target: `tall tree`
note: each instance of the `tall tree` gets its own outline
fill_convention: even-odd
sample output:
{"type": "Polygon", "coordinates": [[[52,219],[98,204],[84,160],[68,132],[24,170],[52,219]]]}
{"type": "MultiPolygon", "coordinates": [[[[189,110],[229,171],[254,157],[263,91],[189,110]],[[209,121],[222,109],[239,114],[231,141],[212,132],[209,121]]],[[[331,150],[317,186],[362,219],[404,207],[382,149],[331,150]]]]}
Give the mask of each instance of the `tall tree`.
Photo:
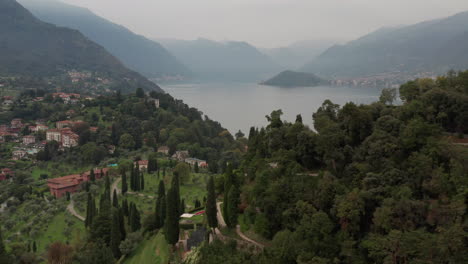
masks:
{"type": "Polygon", "coordinates": [[[140,190],[144,190],[145,186],[144,174],[142,173],[140,174],[141,178],[140,185],[140,190]]]}
{"type": "Polygon", "coordinates": [[[115,208],[119,208],[119,205],[117,193],[116,189],[114,189],[113,194],[112,203],[115,208]]]}
{"type": "Polygon", "coordinates": [[[229,191],[227,205],[227,213],[226,224],[231,228],[237,227],[236,226],[238,222],[238,211],[239,199],[240,191],[237,185],[233,185],[230,189],[229,191]]]}
{"type": "Polygon", "coordinates": [[[224,193],[223,206],[223,213],[224,219],[227,219],[228,217],[227,213],[228,213],[229,200],[228,198],[229,192],[231,188],[235,183],[235,179],[234,178],[235,176],[233,172],[232,164],[229,163],[226,168],[225,175],[224,193]]]}
{"type": "Polygon", "coordinates": [[[127,199],[124,199],[122,202],[122,211],[124,215],[128,217],[129,215],[129,208],[128,204],[127,199]]]}
{"type": "Polygon", "coordinates": [[[111,200],[111,187],[109,175],[108,177],[106,174],[105,179],[105,183],[104,198],[108,200],[110,204],[111,200]]]}
{"type": "Polygon", "coordinates": [[[88,193],[87,200],[86,217],[85,221],[85,225],[86,227],[90,227],[96,214],[96,210],[95,201],[91,193],[88,193]]]}
{"type": "Polygon", "coordinates": [[[166,212],[165,227],[165,233],[166,240],[169,244],[174,245],[178,242],[179,238],[179,209],[180,204],[177,200],[177,194],[176,190],[174,186],[168,191],[167,198],[166,212]]]}
{"type": "Polygon", "coordinates": [[[207,217],[208,221],[208,225],[212,228],[216,228],[218,226],[217,215],[216,196],[215,192],[214,179],[211,175],[207,185],[207,191],[206,212],[207,217]]]}
{"type": "Polygon", "coordinates": [[[178,210],[177,208],[178,217],[181,213],[179,209],[180,209],[180,202],[181,204],[180,197],[180,191],[179,174],[175,172],[174,173],[172,181],[171,188],[172,189],[174,189],[174,197],[175,201],[174,202],[176,203],[178,210]]]}
{"type": "Polygon", "coordinates": [[[124,213],[122,208],[119,208],[119,221],[120,227],[121,239],[122,241],[126,239],[126,233],[125,224],[124,213]]]}
{"type": "Polygon", "coordinates": [[[126,173],[124,170],[122,173],[122,185],[121,192],[122,190],[122,195],[125,195],[126,194],[128,190],[128,186],[126,173]]]}
{"type": "Polygon", "coordinates": [[[94,169],[91,169],[90,172],[90,181],[94,183],[96,180],[95,174],[94,173],[94,169]]]}
{"type": "Polygon", "coordinates": [[[159,229],[160,228],[164,225],[165,211],[165,188],[164,181],[160,180],[159,186],[158,189],[156,204],[155,209],[155,227],[159,229]],[[164,211],[164,214],[160,213],[164,211]]]}
{"type": "Polygon", "coordinates": [[[120,258],[121,254],[119,247],[120,244],[122,239],[121,234],[121,229],[119,213],[119,209],[117,208],[112,208],[112,219],[111,226],[110,243],[110,247],[112,251],[114,256],[116,259],[120,258]]]}

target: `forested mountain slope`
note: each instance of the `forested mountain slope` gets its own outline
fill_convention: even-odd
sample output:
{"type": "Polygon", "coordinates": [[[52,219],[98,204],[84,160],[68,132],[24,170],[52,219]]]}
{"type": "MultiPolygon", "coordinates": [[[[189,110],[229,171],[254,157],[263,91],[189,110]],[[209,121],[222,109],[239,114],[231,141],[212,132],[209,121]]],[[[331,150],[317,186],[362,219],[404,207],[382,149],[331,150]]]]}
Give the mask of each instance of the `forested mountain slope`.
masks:
{"type": "Polygon", "coordinates": [[[153,78],[162,77],[166,75],[172,76],[179,75],[186,76],[190,75],[190,71],[162,46],[158,43],[136,34],[124,27],[113,23],[96,15],[89,10],[54,0],[20,0],[19,2],[31,11],[36,16],[40,19],[46,22],[61,26],[79,30],[88,38],[102,46],[125,64],[129,68],[142,74],[149,78],[153,78]]]}
{"type": "Polygon", "coordinates": [[[27,10],[14,0],[0,0],[0,74],[6,75],[50,76],[62,74],[72,70],[98,72],[104,76],[132,86],[138,86],[148,89],[162,90],[156,85],[140,75],[126,68],[102,47],[86,38],[78,31],[60,27],[43,22],[36,18],[27,10]]]}
{"type": "Polygon", "coordinates": [[[451,69],[460,70],[468,68],[468,62],[466,58],[468,44],[466,36],[468,29],[468,12],[463,12],[447,18],[428,21],[408,26],[381,29],[346,44],[332,47],[304,66],[301,70],[328,77],[332,76],[340,78],[355,77],[393,72],[406,72],[410,73],[431,72],[442,74],[451,69]]]}

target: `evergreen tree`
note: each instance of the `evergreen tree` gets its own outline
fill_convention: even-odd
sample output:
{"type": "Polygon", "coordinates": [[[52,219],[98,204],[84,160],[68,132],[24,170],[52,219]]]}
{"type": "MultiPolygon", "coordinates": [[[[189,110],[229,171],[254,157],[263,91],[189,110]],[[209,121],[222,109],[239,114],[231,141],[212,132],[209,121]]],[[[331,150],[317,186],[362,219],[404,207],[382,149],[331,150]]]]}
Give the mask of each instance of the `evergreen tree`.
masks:
{"type": "Polygon", "coordinates": [[[161,197],[160,206],[161,209],[159,213],[160,225],[159,225],[161,229],[165,224],[166,217],[167,211],[167,195],[161,197]]]}
{"type": "Polygon", "coordinates": [[[90,181],[94,183],[96,180],[95,174],[94,173],[94,169],[91,169],[90,172],[90,181]]]}
{"type": "Polygon", "coordinates": [[[194,171],[195,173],[199,173],[199,169],[198,162],[196,162],[194,166],[194,171]]]}
{"type": "Polygon", "coordinates": [[[128,218],[129,214],[129,208],[128,203],[126,199],[125,198],[122,202],[122,211],[125,217],[126,215],[128,218]]]}
{"type": "Polygon", "coordinates": [[[12,261],[9,255],[6,250],[3,239],[2,235],[1,226],[0,229],[0,263],[4,263],[7,264],[12,263],[12,261]]]}
{"type": "Polygon", "coordinates": [[[233,169],[231,164],[228,164],[226,168],[225,175],[224,193],[223,206],[223,213],[224,219],[227,219],[228,217],[227,212],[228,214],[228,209],[227,211],[229,201],[228,197],[230,189],[235,183],[234,180],[234,176],[233,169]]]}
{"type": "Polygon", "coordinates": [[[112,251],[114,256],[116,259],[120,258],[121,254],[119,247],[120,244],[122,239],[121,235],[119,211],[117,208],[113,208],[112,211],[111,233],[110,236],[110,247],[112,251]]]}
{"type": "Polygon", "coordinates": [[[185,203],[185,199],[182,199],[181,201],[180,208],[180,212],[179,210],[180,214],[186,213],[185,212],[185,207],[186,209],[185,203]]]}
{"type": "Polygon", "coordinates": [[[158,190],[156,202],[155,211],[155,227],[159,229],[160,228],[163,226],[165,214],[165,210],[163,215],[161,212],[163,210],[163,206],[165,209],[163,202],[162,202],[166,194],[165,193],[165,188],[164,181],[160,180],[158,190]]]}
{"type": "Polygon", "coordinates": [[[37,248],[36,241],[33,241],[32,249],[33,253],[36,253],[37,252],[37,248]]]}
{"type": "Polygon", "coordinates": [[[90,227],[96,214],[96,208],[94,198],[93,198],[91,193],[88,193],[87,201],[86,216],[85,221],[85,225],[86,227],[90,227]]]}
{"type": "Polygon", "coordinates": [[[145,186],[144,175],[145,174],[141,173],[141,179],[140,186],[140,190],[144,190],[145,186]]]}
{"type": "Polygon", "coordinates": [[[122,172],[122,186],[121,190],[123,196],[124,195],[126,194],[128,190],[128,186],[126,172],[124,172],[126,171],[122,172]]]}
{"type": "Polygon", "coordinates": [[[179,213],[180,207],[179,209],[180,204],[177,200],[177,193],[174,185],[169,191],[167,195],[167,205],[166,212],[165,229],[165,233],[166,240],[169,244],[174,245],[178,242],[179,238],[179,213]]]}
{"type": "Polygon", "coordinates": [[[93,220],[91,227],[90,234],[91,240],[95,242],[102,239],[108,246],[110,242],[111,224],[111,204],[107,197],[103,194],[100,199],[100,205],[99,212],[93,220]]]}
{"type": "Polygon", "coordinates": [[[119,208],[118,196],[117,195],[116,189],[114,189],[112,203],[115,208],[119,208]]]}
{"type": "Polygon", "coordinates": [[[131,231],[134,232],[138,231],[141,227],[141,223],[140,214],[135,204],[131,202],[130,211],[129,223],[131,231]]]}
{"type": "Polygon", "coordinates": [[[124,213],[122,208],[119,208],[119,222],[120,226],[121,238],[122,241],[126,239],[126,233],[125,224],[124,213]]]}
{"type": "Polygon", "coordinates": [[[237,185],[233,185],[230,189],[228,196],[228,201],[226,224],[231,228],[237,227],[236,226],[238,222],[238,211],[239,199],[240,191],[237,185]]]}
{"type": "Polygon", "coordinates": [[[173,177],[172,182],[171,189],[174,189],[175,194],[174,195],[175,201],[174,201],[176,204],[178,209],[177,210],[179,216],[181,214],[180,209],[180,203],[181,205],[180,196],[180,191],[179,174],[176,172],[175,171],[173,177]]]}
{"type": "Polygon", "coordinates": [[[214,179],[211,175],[207,185],[207,191],[206,212],[209,227],[214,228],[218,227],[217,215],[216,196],[215,192],[214,179]]]}
{"type": "Polygon", "coordinates": [[[108,200],[110,204],[111,200],[111,192],[110,188],[111,188],[110,184],[110,180],[109,176],[106,175],[105,178],[105,185],[104,198],[108,200]]]}

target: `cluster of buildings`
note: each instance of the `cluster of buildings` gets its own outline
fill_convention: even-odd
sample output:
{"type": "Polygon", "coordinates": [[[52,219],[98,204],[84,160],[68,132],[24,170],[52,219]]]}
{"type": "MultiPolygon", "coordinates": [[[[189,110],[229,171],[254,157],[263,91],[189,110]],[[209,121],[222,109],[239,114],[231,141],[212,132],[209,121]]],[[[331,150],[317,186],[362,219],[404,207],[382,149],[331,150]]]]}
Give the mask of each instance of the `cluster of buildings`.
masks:
{"type": "Polygon", "coordinates": [[[208,163],[204,160],[189,157],[189,151],[183,150],[181,151],[176,151],[172,157],[174,159],[180,162],[184,162],[192,166],[195,166],[196,163],[200,168],[204,168],[208,167],[208,163]]]}
{"type": "MultiPolygon", "coordinates": [[[[81,183],[91,181],[91,175],[90,171],[79,174],[75,174],[61,177],[47,180],[47,184],[49,188],[51,194],[57,198],[63,197],[68,193],[73,193],[79,190],[81,183]]],[[[108,168],[99,169],[95,168],[93,172],[96,179],[100,179],[104,177],[104,176],[108,174],[109,170],[108,168]]]]}
{"type": "Polygon", "coordinates": [[[64,103],[71,104],[75,104],[79,102],[81,95],[76,93],[52,93],[52,97],[55,99],[57,98],[61,98],[62,99],[64,103]]]}
{"type": "Polygon", "coordinates": [[[12,170],[8,168],[3,168],[1,169],[0,170],[0,181],[3,181],[9,179],[9,178],[14,176],[15,174],[16,173],[12,170]]]}
{"type": "MultiPolygon", "coordinates": [[[[48,129],[46,132],[46,141],[55,141],[59,143],[62,148],[68,148],[78,146],[79,140],[79,135],[73,132],[71,128],[76,125],[84,124],[84,121],[77,121],[65,120],[56,122],[56,128],[52,129],[48,129]]],[[[95,127],[91,127],[90,130],[95,132],[98,129],[95,127]]]]}
{"type": "Polygon", "coordinates": [[[377,88],[375,87],[392,88],[399,88],[400,85],[408,81],[413,80],[419,78],[429,78],[436,79],[437,74],[430,72],[423,72],[412,74],[413,73],[394,71],[396,72],[389,72],[377,74],[375,75],[343,79],[336,79],[330,81],[331,85],[336,86],[345,86],[366,87],[377,88]]]}

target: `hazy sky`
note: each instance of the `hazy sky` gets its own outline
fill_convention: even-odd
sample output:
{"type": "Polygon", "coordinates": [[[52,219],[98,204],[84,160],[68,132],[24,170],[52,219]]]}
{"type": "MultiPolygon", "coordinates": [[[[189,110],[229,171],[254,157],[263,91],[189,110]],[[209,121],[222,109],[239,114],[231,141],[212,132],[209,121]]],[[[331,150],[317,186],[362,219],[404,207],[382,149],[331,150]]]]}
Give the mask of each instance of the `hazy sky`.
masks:
{"type": "Polygon", "coordinates": [[[459,12],[468,11],[468,0],[61,0],[65,2],[88,8],[99,15],[114,22],[125,26],[135,32],[149,37],[164,38],[192,39],[203,37],[216,40],[243,40],[262,47],[273,47],[285,45],[298,40],[325,38],[350,40],[383,26],[409,24],[425,20],[447,16],[459,12]]]}

